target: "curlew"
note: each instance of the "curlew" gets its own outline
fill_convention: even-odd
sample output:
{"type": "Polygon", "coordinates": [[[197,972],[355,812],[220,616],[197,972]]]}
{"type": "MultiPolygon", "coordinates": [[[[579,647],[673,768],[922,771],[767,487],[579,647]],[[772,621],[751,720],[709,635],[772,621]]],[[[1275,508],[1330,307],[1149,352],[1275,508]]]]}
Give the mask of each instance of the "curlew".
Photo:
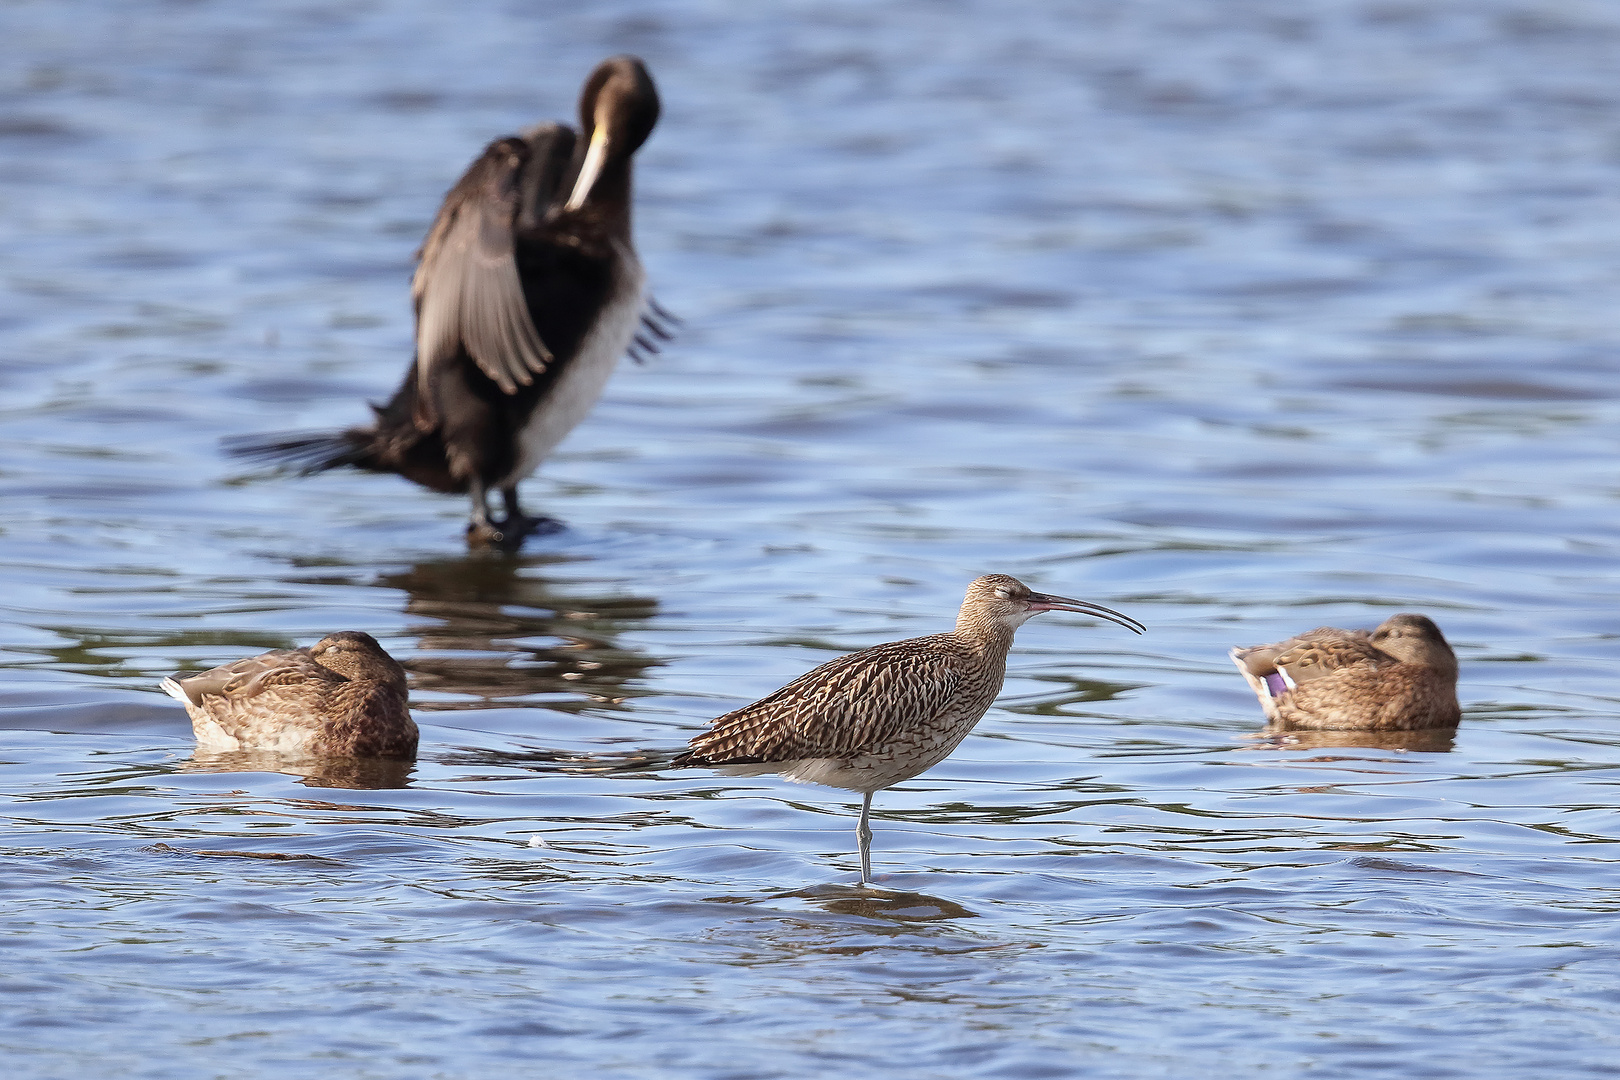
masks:
{"type": "Polygon", "coordinates": [[[186,706],[200,749],[221,751],[264,750],[304,756],[415,758],[419,732],[407,709],[406,671],[366,632],[347,631],[328,635],[310,648],[272,651],[196,674],[164,678],[162,688],[186,706]]]}
{"type": "Polygon", "coordinates": [[[1003,684],[1007,655],[1017,628],[1040,611],[1062,610],[1102,617],[1140,633],[1145,629],[1135,620],[1097,604],[1034,592],[1014,577],[992,573],[970,583],[954,631],[882,644],[842,656],[813,670],[761,700],[712,720],[712,728],[691,740],[688,750],[673,761],[676,767],[712,767],[732,775],[779,774],[791,781],[816,783],[863,793],[857,832],[863,886],[870,882],[870,814],[872,794],[919,774],[947,757],[985,714],[1003,684]]]}
{"type": "Polygon", "coordinates": [[[1419,614],[1396,614],[1370,632],[1322,627],[1279,643],[1231,650],[1229,655],[1255,692],[1269,720],[1289,727],[1328,730],[1403,731],[1455,727],[1461,717],[1456,691],[1458,666],[1455,654],[1434,622],[1419,614]]]}
{"type": "Polygon", "coordinates": [[[644,294],[644,272],[631,236],[631,158],[653,130],[661,108],[654,85],[640,59],[621,55],[601,62],[584,84],[579,104],[583,138],[563,124],[546,124],[490,144],[447,195],[422,245],[412,286],[416,318],[416,355],[393,399],[375,410],[374,424],[334,433],[287,433],[226,440],[228,453],[309,474],[344,466],[399,475],[438,492],[470,495],[468,538],[475,545],[516,546],[528,534],[556,522],[522,513],[517,487],[590,411],[623,353],[656,352],[673,319],[644,294]],[[487,497],[500,491],[506,516],[492,519],[487,497]]]}

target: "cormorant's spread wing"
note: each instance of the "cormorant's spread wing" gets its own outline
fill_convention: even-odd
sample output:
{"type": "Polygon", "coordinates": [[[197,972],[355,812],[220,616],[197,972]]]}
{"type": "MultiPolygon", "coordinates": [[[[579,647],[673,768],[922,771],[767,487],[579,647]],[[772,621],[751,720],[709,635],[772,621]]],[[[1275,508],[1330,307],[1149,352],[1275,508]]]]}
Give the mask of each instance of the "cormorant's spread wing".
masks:
{"type": "MultiPolygon", "coordinates": [[[[526,186],[525,175],[535,153],[527,141],[510,137],[492,143],[449,193],[424,243],[412,288],[417,311],[418,424],[431,428],[437,421],[433,382],[438,366],[454,359],[463,350],[508,395],[531,383],[554,359],[532,322],[514,255],[514,234],[526,197],[546,196],[543,174],[526,186]]],[[[552,165],[552,155],[547,154],[536,165],[552,165]]]]}

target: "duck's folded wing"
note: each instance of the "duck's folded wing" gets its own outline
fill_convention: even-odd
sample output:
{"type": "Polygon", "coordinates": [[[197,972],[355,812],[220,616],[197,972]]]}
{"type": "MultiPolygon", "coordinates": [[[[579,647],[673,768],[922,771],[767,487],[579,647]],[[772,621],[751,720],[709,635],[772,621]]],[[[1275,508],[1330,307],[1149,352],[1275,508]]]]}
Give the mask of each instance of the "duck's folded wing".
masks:
{"type": "Polygon", "coordinates": [[[553,358],[532,323],[515,258],[515,228],[522,205],[524,168],[532,156],[528,144],[519,139],[501,139],[491,145],[448,195],[424,243],[412,287],[417,313],[418,424],[429,429],[438,421],[433,384],[440,366],[453,361],[463,350],[504,393],[512,394],[544,371],[553,358]]]}
{"type": "Polygon", "coordinates": [[[905,729],[944,714],[963,685],[963,665],[951,653],[902,640],[853,653],[817,668],[756,703],[717,718],[711,730],[692,740],[691,749],[674,764],[712,765],[850,757],[870,748],[885,746],[905,729]]]}
{"type": "Polygon", "coordinates": [[[1277,654],[1273,660],[1276,669],[1284,674],[1296,685],[1328,676],[1356,665],[1394,662],[1394,658],[1375,647],[1366,633],[1324,629],[1312,632],[1287,643],[1289,647],[1277,654]]]}
{"type": "Polygon", "coordinates": [[[239,660],[189,676],[173,677],[165,681],[165,690],[172,682],[193,705],[201,705],[205,695],[220,696],[239,696],[257,692],[270,673],[282,670],[297,670],[317,666],[303,650],[279,650],[239,660]]]}

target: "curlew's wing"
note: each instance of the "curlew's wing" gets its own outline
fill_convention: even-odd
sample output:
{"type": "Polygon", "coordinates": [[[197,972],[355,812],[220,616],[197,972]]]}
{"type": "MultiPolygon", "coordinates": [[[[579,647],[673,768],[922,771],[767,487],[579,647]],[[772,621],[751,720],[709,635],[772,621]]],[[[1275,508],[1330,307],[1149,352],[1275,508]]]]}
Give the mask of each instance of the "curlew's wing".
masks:
{"type": "Polygon", "coordinates": [[[544,125],[523,138],[505,138],[491,144],[446,197],[422,247],[412,289],[417,315],[417,425],[428,430],[438,422],[434,381],[439,368],[464,352],[508,395],[531,383],[554,359],[533,323],[515,257],[515,232],[536,225],[557,196],[574,140],[573,132],[562,125],[544,125]]]}
{"type": "Polygon", "coordinates": [[[689,751],[676,760],[675,765],[717,765],[848,757],[892,741],[900,731],[941,715],[951,704],[963,682],[967,659],[940,639],[944,635],[887,643],[843,656],[817,668],[760,701],[715,719],[711,730],[692,739],[689,751]]]}

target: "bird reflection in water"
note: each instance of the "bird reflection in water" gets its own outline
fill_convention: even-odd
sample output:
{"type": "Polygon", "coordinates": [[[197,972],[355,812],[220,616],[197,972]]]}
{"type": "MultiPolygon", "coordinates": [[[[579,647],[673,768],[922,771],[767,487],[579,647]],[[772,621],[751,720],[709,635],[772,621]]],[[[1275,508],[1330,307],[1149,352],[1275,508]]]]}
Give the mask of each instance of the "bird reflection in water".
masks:
{"type": "MultiPolygon", "coordinates": [[[[980,917],[976,913],[953,901],[929,895],[870,886],[847,886],[835,884],[825,884],[771,894],[763,899],[768,902],[800,901],[833,914],[900,924],[930,923],[980,917]]],[[[708,898],[707,902],[753,906],[762,902],[758,896],[718,896],[708,898]]]]}
{"type": "Polygon", "coordinates": [[[952,901],[924,894],[867,887],[862,888],[834,885],[823,885],[778,894],[777,899],[801,899],[831,913],[904,924],[945,921],[979,917],[976,913],[952,901]]]}
{"type": "Polygon", "coordinates": [[[614,639],[624,623],[645,621],[659,609],[656,598],[620,594],[590,595],[591,582],[559,584],[542,576],[540,569],[564,560],[537,558],[492,558],[475,556],[422,562],[399,574],[383,577],[376,583],[406,593],[405,611],[416,619],[417,650],[404,664],[412,676],[413,707],[420,711],[475,709],[523,704],[569,711],[618,703],[651,691],[637,688],[645,671],[661,661],[617,646],[614,639]]]}
{"type": "Polygon", "coordinates": [[[1245,738],[1255,739],[1255,748],[1282,749],[1357,748],[1442,753],[1454,750],[1457,728],[1436,728],[1404,731],[1326,730],[1299,729],[1273,724],[1245,738]]]}
{"type": "Polygon", "coordinates": [[[253,750],[220,751],[200,749],[177,765],[178,771],[189,773],[219,773],[252,772],[277,773],[299,777],[300,783],[309,787],[366,790],[394,789],[408,787],[415,761],[373,758],[317,757],[290,756],[273,751],[253,750]]]}

